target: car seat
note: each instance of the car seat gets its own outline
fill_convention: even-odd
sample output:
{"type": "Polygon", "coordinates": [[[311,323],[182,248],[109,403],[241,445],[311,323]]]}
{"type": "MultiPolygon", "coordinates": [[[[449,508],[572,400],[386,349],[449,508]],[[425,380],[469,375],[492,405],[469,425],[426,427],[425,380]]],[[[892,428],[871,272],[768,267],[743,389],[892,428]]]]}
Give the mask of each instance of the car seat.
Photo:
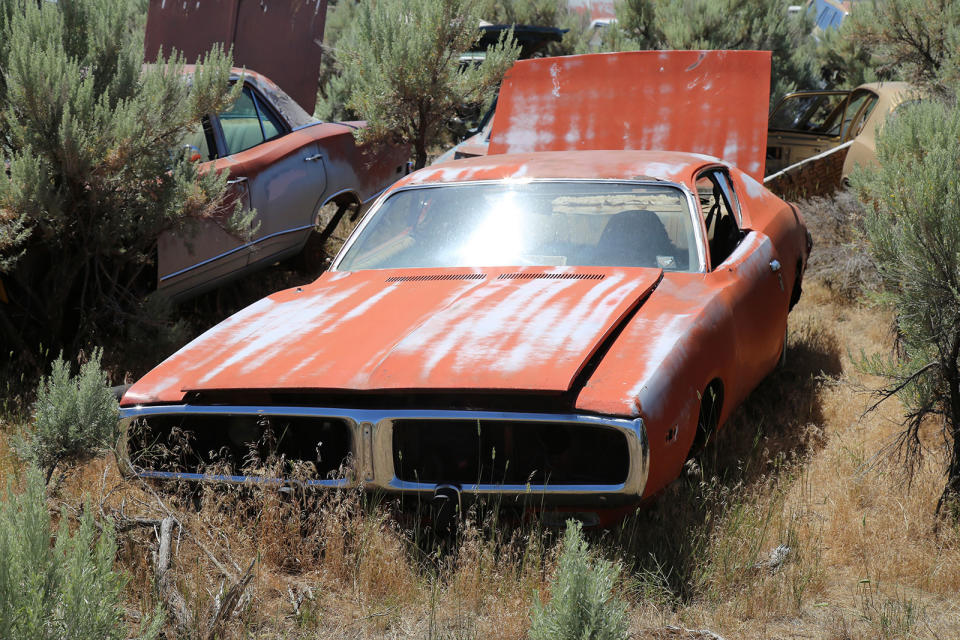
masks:
{"type": "Polygon", "coordinates": [[[657,256],[675,256],[677,250],[671,241],[665,227],[657,214],[652,211],[636,209],[623,211],[614,215],[608,222],[602,233],[596,248],[596,263],[613,266],[659,267],[657,256]]]}

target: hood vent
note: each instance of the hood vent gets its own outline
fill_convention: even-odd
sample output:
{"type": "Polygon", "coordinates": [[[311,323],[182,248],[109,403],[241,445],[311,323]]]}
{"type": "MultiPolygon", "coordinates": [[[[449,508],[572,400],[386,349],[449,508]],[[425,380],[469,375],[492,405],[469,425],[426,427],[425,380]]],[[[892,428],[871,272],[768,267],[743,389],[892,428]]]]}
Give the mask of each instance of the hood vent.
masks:
{"type": "Polygon", "coordinates": [[[474,273],[470,274],[441,274],[425,275],[403,276],[393,276],[386,278],[386,283],[405,282],[449,281],[454,280],[482,280],[486,278],[486,275],[481,273],[474,273]]]}
{"type": "Polygon", "coordinates": [[[567,273],[506,273],[498,276],[499,281],[507,279],[518,280],[550,279],[559,280],[602,280],[605,276],[601,274],[567,273]]]}

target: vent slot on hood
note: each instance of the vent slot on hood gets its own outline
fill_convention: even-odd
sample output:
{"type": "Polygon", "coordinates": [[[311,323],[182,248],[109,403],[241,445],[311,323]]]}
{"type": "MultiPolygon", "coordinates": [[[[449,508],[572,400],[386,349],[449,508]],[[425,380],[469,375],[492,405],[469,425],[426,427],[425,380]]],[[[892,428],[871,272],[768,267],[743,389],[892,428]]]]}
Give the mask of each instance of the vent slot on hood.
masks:
{"type": "Polygon", "coordinates": [[[470,274],[438,274],[424,275],[402,276],[393,276],[386,278],[386,282],[390,283],[401,282],[416,282],[439,281],[466,280],[482,280],[486,278],[486,275],[481,273],[474,273],[470,274]]]}
{"type": "Polygon", "coordinates": [[[520,280],[548,279],[569,280],[602,280],[606,276],[603,274],[577,273],[541,273],[537,272],[531,273],[522,272],[520,273],[505,273],[498,276],[499,280],[513,279],[520,280]]]}

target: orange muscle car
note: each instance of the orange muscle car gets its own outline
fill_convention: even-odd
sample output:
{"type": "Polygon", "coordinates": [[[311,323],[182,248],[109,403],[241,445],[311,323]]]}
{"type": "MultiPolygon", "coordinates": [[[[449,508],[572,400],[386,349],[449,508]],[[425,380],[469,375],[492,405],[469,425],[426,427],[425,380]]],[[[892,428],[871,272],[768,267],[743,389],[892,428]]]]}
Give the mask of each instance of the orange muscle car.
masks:
{"type": "Polygon", "coordinates": [[[240,482],[289,481],[332,487],[356,483],[392,494],[463,498],[496,493],[507,504],[576,513],[589,523],[607,522],[676,479],[684,463],[772,368],[784,353],[787,313],[798,298],[811,242],[798,211],[759,183],[763,171],[769,54],[756,52],[639,52],[538,59],[517,63],[504,81],[488,155],[433,166],[404,177],[374,204],[327,272],[312,284],[276,293],[233,316],[180,350],[134,385],[121,400],[124,428],[179,453],[145,458],[134,444],[131,461],[143,476],[240,482]],[[288,466],[270,476],[237,467],[243,457],[264,458],[270,449],[288,466]],[[177,442],[191,433],[194,455],[185,460],[177,442]],[[294,474],[295,460],[309,463],[307,476],[294,474]],[[631,150],[639,144],[682,151],[631,150]],[[615,91],[592,90],[605,83],[615,91]]]}

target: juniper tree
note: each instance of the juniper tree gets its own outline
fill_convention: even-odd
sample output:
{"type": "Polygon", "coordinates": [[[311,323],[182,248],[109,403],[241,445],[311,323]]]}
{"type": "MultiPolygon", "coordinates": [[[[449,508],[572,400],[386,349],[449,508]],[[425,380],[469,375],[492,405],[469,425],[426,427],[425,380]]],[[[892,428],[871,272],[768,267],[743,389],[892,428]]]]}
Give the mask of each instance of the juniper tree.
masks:
{"type": "MultiPolygon", "coordinates": [[[[143,33],[139,5],[128,0],[62,0],[55,2],[0,0],[0,165],[7,169],[0,172],[0,274],[10,303],[0,303],[0,353],[25,356],[42,346],[71,354],[86,343],[106,340],[134,320],[153,322],[142,310],[145,275],[155,271],[154,256],[158,236],[166,229],[183,229],[189,219],[212,216],[219,211],[228,176],[210,172],[199,176],[197,166],[177,149],[189,129],[198,126],[200,115],[222,109],[232,97],[228,84],[230,57],[217,50],[210,53],[188,82],[179,57],[143,68],[143,33]]],[[[250,218],[235,217],[234,229],[242,230],[250,218]]]]}
{"type": "Polygon", "coordinates": [[[619,25],[630,39],[626,47],[642,49],[705,49],[768,50],[772,52],[771,100],[775,101],[791,90],[814,88],[818,77],[814,41],[810,36],[814,25],[808,13],[788,14],[786,4],[779,0],[685,0],[674,2],[655,2],[651,0],[625,0],[618,8],[619,25]]]}
{"type": "Polygon", "coordinates": [[[354,25],[340,40],[337,57],[344,81],[351,88],[346,106],[367,120],[368,127],[359,134],[365,140],[396,139],[413,144],[416,169],[426,164],[428,146],[439,141],[445,124],[461,105],[482,103],[490,97],[507,69],[516,58],[518,50],[511,35],[488,49],[485,59],[478,65],[461,65],[458,57],[478,39],[479,7],[469,0],[381,0],[360,3],[354,25]]]}
{"type": "Polygon", "coordinates": [[[952,0],[874,0],[855,3],[843,33],[847,41],[863,46],[871,53],[873,62],[880,77],[900,77],[915,84],[929,88],[942,97],[954,98],[952,88],[960,79],[960,4],[952,0]]]}
{"type": "Polygon", "coordinates": [[[892,358],[877,357],[863,359],[867,371],[884,377],[886,384],[876,392],[882,400],[897,393],[907,410],[899,442],[911,469],[924,452],[920,428],[929,423],[939,425],[948,450],[947,481],[936,511],[960,518],[960,182],[956,178],[960,165],[960,108],[938,101],[924,101],[901,110],[888,123],[877,138],[878,169],[854,174],[854,184],[869,208],[865,224],[871,250],[884,286],[885,296],[895,309],[898,350],[892,358]]]}

